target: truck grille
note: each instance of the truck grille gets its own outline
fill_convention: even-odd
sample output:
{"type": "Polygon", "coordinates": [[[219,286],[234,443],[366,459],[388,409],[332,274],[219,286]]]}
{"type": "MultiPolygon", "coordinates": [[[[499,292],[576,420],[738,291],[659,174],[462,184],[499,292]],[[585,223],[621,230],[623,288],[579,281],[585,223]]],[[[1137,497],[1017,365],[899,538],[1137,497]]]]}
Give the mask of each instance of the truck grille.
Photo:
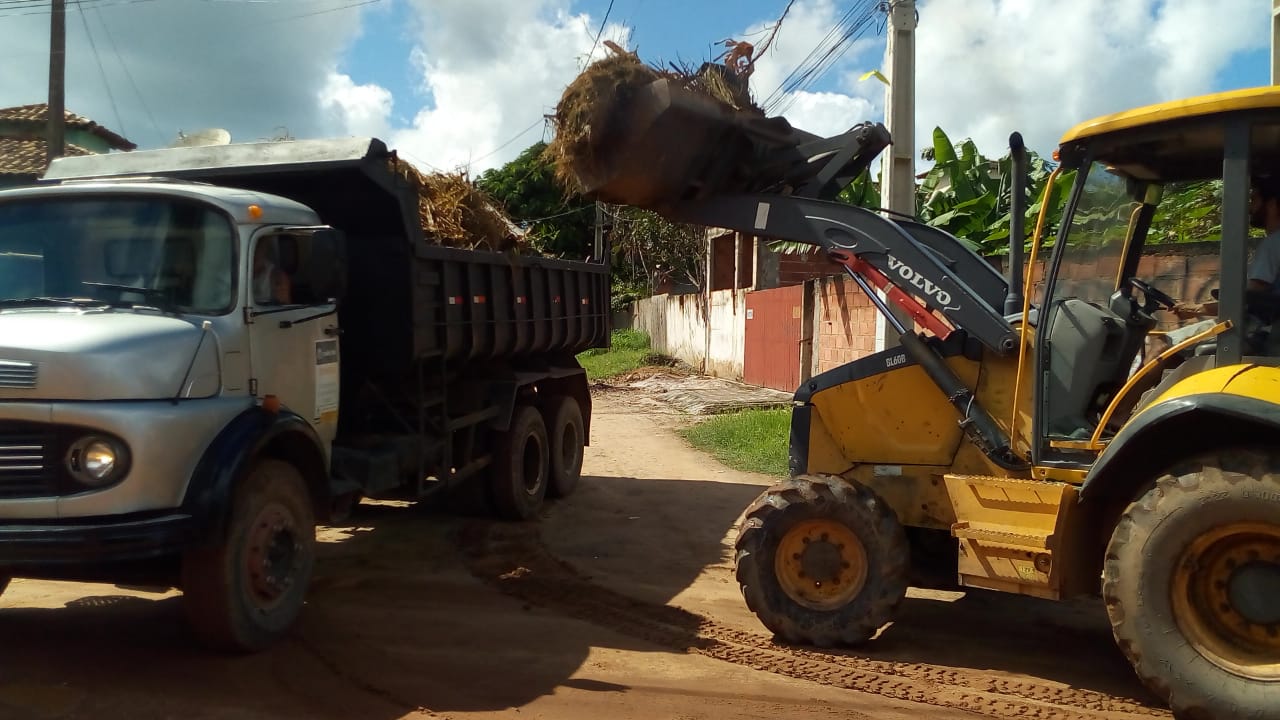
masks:
{"type": "Polygon", "coordinates": [[[58,494],[58,476],[56,460],[53,456],[56,446],[56,437],[51,427],[25,423],[0,423],[0,499],[11,499],[54,496],[58,494]]]}
{"type": "Polygon", "coordinates": [[[36,387],[37,381],[37,367],[35,363],[19,361],[0,360],[0,388],[32,389],[36,387]]]}

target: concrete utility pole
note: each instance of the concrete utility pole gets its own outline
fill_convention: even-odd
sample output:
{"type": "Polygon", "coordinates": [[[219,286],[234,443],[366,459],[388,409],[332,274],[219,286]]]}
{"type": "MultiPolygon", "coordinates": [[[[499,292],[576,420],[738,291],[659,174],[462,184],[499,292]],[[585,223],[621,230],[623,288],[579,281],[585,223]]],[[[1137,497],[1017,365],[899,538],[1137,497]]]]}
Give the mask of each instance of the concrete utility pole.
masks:
{"type": "MultiPolygon", "coordinates": [[[[917,24],[915,0],[888,0],[888,24],[886,55],[889,83],[886,92],[886,124],[893,142],[882,156],[882,204],[888,210],[914,217],[915,209],[914,121],[915,105],[915,43],[914,32],[917,24]]],[[[884,317],[877,312],[875,346],[877,351],[897,345],[896,337],[887,337],[889,330],[884,317]]],[[[912,326],[910,317],[903,313],[895,312],[908,328],[912,326]]]]}
{"type": "Polygon", "coordinates": [[[65,0],[52,0],[50,56],[49,69],[48,126],[46,160],[46,165],[54,159],[63,155],[65,150],[65,112],[64,108],[65,84],[65,0]]]}

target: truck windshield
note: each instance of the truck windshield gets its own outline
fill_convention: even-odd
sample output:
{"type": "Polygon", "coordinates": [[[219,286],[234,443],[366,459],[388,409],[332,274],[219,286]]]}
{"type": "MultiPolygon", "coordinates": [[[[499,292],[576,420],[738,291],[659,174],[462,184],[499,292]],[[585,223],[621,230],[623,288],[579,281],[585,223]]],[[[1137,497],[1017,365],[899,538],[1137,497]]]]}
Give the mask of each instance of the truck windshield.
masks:
{"type": "Polygon", "coordinates": [[[1062,249],[1053,294],[1053,300],[1075,297],[1104,306],[1117,286],[1117,278],[1131,219],[1141,205],[1126,193],[1126,179],[1111,173],[1105,165],[1095,163],[1089,170],[1077,206],[1066,229],[1066,246],[1062,249]]]}
{"type": "Polygon", "coordinates": [[[26,199],[0,203],[0,307],[22,304],[92,303],[126,307],[148,306],[176,312],[200,314],[224,314],[233,306],[234,229],[228,217],[213,207],[181,199],[127,196],[78,198],[26,199]]]}

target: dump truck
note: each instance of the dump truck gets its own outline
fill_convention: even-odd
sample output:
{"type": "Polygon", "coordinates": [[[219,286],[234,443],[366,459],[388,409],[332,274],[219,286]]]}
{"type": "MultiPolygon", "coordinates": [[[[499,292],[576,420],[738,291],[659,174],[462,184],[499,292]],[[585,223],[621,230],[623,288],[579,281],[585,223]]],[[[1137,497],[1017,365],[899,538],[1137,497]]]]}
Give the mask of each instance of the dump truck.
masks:
{"type": "Polygon", "coordinates": [[[183,147],[55,160],[39,184],[0,192],[0,591],[14,577],[113,582],[179,588],[194,635],[212,648],[245,651],[263,649],[289,630],[301,610],[315,562],[317,524],[342,516],[360,497],[423,499],[479,495],[501,519],[533,518],[544,498],[573,492],[590,435],[591,399],[576,353],[609,343],[609,271],[607,263],[442,246],[422,230],[418,192],[396,168],[396,154],[375,137],[183,147]]]}
{"type": "Polygon", "coordinates": [[[784,641],[827,647],[868,642],[892,619],[912,578],[941,572],[966,591],[1013,593],[1051,601],[1100,595],[1118,644],[1143,682],[1181,718],[1280,718],[1280,373],[1274,296],[1246,290],[1251,177],[1280,171],[1280,92],[1269,86],[1144,107],[1084,122],[1062,136],[1048,189],[1066,172],[1075,176],[1056,228],[1050,228],[1051,203],[1044,202],[1029,251],[1024,248],[1027,156],[1018,134],[1010,136],[1015,164],[1009,273],[1002,273],[956,238],[915,219],[844,204],[835,196],[892,141],[883,125],[865,122],[834,138],[817,138],[770,119],[736,113],[661,80],[629,91],[634,106],[614,130],[615,146],[595,149],[590,172],[578,176],[587,190],[613,202],[647,205],[672,219],[817,246],[860,287],[897,336],[891,347],[812,377],[795,391],[790,430],[789,475],[744,510],[736,541],[736,573],[747,607],[784,641]],[[1152,283],[1153,220],[1190,185],[1221,182],[1221,230],[1204,239],[1216,281],[1217,314],[1175,334],[1157,329],[1177,300],[1152,283]],[[716,154],[680,147],[682,137],[718,137],[716,154]],[[663,142],[678,149],[646,162],[663,142]]]}

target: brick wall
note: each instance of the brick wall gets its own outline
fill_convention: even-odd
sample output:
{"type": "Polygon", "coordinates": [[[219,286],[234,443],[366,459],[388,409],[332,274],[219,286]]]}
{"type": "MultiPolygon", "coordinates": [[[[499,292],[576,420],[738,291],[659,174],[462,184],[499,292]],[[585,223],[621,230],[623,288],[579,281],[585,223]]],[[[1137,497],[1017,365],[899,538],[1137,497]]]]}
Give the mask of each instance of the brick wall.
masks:
{"type": "Polygon", "coordinates": [[[840,267],[834,264],[823,252],[816,250],[808,253],[780,253],[779,258],[778,283],[780,287],[800,284],[814,278],[841,274],[840,267]]]}
{"type": "MultiPolygon", "coordinates": [[[[735,289],[734,277],[735,265],[734,259],[735,241],[735,233],[728,233],[711,239],[712,267],[710,290],[735,289]]],[[[738,246],[738,277],[737,288],[750,288],[752,284],[755,250],[752,238],[744,236],[738,246]]]]}
{"type": "Polygon", "coordinates": [[[844,276],[832,276],[814,280],[815,306],[815,324],[814,333],[817,352],[814,358],[814,374],[821,373],[873,353],[875,348],[876,309],[852,280],[844,276]]]}

